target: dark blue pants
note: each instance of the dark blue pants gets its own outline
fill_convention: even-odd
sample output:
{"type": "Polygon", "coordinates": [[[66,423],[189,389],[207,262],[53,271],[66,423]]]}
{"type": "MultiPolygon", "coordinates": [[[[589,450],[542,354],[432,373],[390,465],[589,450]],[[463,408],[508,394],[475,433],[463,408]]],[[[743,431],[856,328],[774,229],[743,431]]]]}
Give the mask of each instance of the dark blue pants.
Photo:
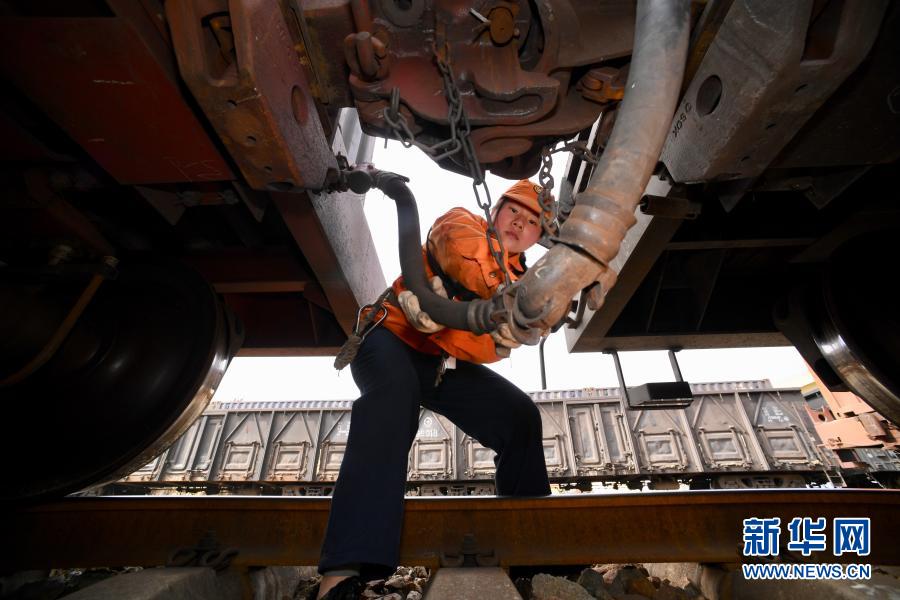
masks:
{"type": "Polygon", "coordinates": [[[542,496],[550,493],[543,451],[540,413],[530,397],[500,375],[482,365],[457,360],[457,368],[446,372],[439,387],[435,388],[434,383],[440,358],[415,351],[385,328],[378,328],[367,337],[351,366],[353,378],[363,395],[353,404],[348,443],[334,491],[326,534],[318,570],[323,572],[347,565],[360,564],[366,576],[379,576],[393,571],[398,561],[409,451],[418,428],[419,407],[423,406],[447,417],[466,433],[497,453],[495,479],[498,496],[542,496]]]}

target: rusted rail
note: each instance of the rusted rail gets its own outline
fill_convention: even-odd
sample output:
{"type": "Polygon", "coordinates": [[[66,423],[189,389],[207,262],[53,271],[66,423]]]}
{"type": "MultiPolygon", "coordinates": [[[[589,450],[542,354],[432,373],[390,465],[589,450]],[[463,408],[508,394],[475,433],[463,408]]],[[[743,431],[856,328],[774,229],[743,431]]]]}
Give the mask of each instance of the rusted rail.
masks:
{"type": "MultiPolygon", "coordinates": [[[[438,567],[443,556],[459,555],[466,534],[474,535],[475,554],[492,555],[501,566],[635,561],[652,562],[741,562],[743,519],[753,517],[781,517],[783,545],[787,541],[787,523],[794,517],[825,517],[829,524],[834,517],[869,517],[871,521],[871,554],[864,558],[820,552],[817,560],[900,565],[900,518],[900,490],[811,490],[718,491],[562,496],[534,499],[484,498],[420,498],[407,500],[400,562],[438,567]]],[[[6,511],[0,519],[6,550],[14,550],[3,563],[7,570],[46,568],[164,564],[173,550],[193,546],[210,531],[221,547],[236,548],[235,566],[251,566],[316,564],[330,503],[328,498],[220,497],[112,497],[104,498],[73,498],[33,508],[6,511]]]]}

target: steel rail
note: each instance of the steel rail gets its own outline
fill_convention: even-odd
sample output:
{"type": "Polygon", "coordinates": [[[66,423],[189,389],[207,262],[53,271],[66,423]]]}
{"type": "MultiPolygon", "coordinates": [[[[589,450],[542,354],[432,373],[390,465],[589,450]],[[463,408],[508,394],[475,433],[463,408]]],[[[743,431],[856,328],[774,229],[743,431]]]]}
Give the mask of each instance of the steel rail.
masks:
{"type": "MultiPolygon", "coordinates": [[[[880,565],[900,565],[900,517],[900,490],[812,490],[781,490],[662,492],[522,498],[471,497],[459,498],[419,498],[407,500],[400,563],[440,567],[442,555],[459,555],[466,534],[473,535],[478,554],[492,555],[500,566],[642,561],[742,563],[743,518],[781,517],[782,546],[787,543],[787,523],[794,517],[826,517],[829,549],[801,560],[812,562],[863,562],[880,565]],[[871,554],[863,558],[853,554],[834,557],[831,552],[832,519],[836,517],[869,517],[871,521],[871,554]]],[[[6,510],[0,520],[5,549],[11,553],[2,563],[7,571],[68,567],[162,565],[175,549],[195,546],[210,531],[220,546],[239,550],[232,563],[237,567],[316,564],[330,506],[328,498],[221,497],[131,497],[71,498],[37,507],[6,510]]]]}

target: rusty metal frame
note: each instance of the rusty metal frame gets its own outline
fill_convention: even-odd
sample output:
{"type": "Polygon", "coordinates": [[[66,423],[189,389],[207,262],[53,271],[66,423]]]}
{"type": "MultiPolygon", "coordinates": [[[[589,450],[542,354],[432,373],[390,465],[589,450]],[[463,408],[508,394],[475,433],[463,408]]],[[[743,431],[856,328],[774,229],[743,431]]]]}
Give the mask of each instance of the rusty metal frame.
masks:
{"type": "MultiPolygon", "coordinates": [[[[741,562],[742,519],[754,517],[781,517],[783,525],[795,517],[869,517],[871,521],[871,553],[865,561],[884,565],[900,565],[900,521],[895,517],[900,506],[900,490],[818,490],[798,489],[559,496],[543,498],[428,498],[407,500],[399,563],[439,567],[440,555],[457,552],[465,534],[475,535],[480,548],[493,552],[501,566],[625,562],[741,562]]],[[[3,563],[8,570],[77,566],[162,565],[173,548],[185,546],[212,529],[223,544],[240,550],[233,563],[236,567],[317,563],[331,501],[323,498],[153,497],[109,497],[105,498],[71,498],[42,506],[6,511],[0,519],[6,548],[16,549],[3,563]]],[[[853,562],[857,556],[812,555],[809,561],[853,562]]]]}
{"type": "Polygon", "coordinates": [[[180,0],[166,3],[166,11],[182,76],[251,186],[256,189],[289,190],[295,188],[323,189],[329,169],[336,169],[337,165],[319,118],[314,98],[297,50],[300,40],[296,40],[281,7],[266,0],[180,0]]]}
{"type": "Polygon", "coordinates": [[[116,16],[105,18],[39,18],[7,16],[0,18],[0,75],[8,79],[82,147],[104,169],[120,183],[131,184],[190,181],[195,183],[233,179],[231,170],[182,95],[172,54],[163,37],[147,13],[128,3],[113,2],[116,16]]]}

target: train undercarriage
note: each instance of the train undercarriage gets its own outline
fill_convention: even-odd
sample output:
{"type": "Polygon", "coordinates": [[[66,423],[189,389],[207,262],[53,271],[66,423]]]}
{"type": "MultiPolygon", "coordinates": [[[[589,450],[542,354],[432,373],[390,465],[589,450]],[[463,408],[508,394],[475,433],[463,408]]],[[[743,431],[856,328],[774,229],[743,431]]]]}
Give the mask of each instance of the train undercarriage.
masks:
{"type": "Polygon", "coordinates": [[[356,192],[340,186],[346,167],[369,160],[373,136],[394,138],[423,149],[443,168],[477,176],[485,170],[507,177],[533,176],[542,165],[544,148],[575,139],[564,181],[559,182],[559,231],[545,265],[556,279],[548,291],[511,290],[493,306],[526,343],[548,322],[565,317],[572,297],[580,300],[565,333],[572,351],[794,344],[829,389],[855,391],[894,423],[900,422],[898,316],[886,283],[896,263],[900,210],[890,190],[900,151],[899,9],[895,3],[829,0],[783,3],[742,0],[700,2],[373,0],[175,0],[40,2],[9,0],[0,4],[0,131],[4,132],[0,169],[0,393],[12,430],[0,443],[5,456],[40,439],[37,449],[4,478],[5,499],[53,497],[133,471],[174,441],[204,408],[233,355],[333,354],[348,336],[358,309],[385,287],[356,192]],[[70,457],[64,473],[46,468],[62,455],[70,457]]]}

